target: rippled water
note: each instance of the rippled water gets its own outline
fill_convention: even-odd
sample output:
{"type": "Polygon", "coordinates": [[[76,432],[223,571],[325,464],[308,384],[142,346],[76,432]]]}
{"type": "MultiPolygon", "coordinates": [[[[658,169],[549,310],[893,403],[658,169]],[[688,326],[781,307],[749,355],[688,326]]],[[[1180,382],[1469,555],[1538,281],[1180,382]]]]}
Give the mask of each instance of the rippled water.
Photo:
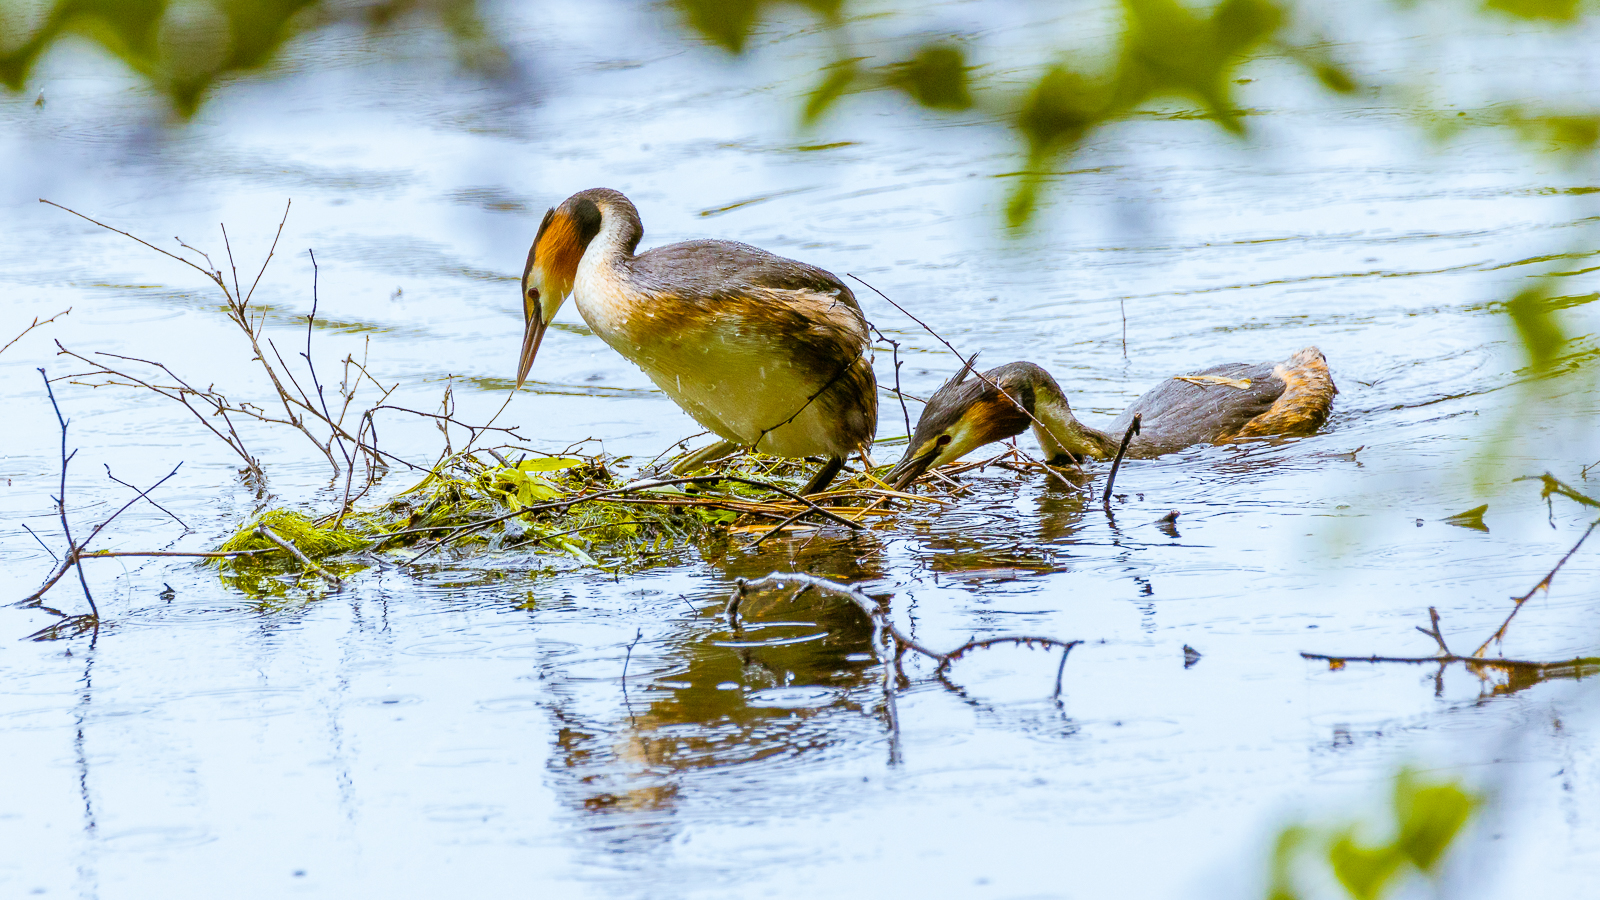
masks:
{"type": "MultiPolygon", "coordinates": [[[[361,352],[409,405],[433,407],[451,375],[464,419],[487,418],[510,387],[521,324],[514,285],[540,213],[578,188],[621,188],[640,205],[650,245],[706,235],[739,239],[867,279],[994,364],[1026,357],[1051,369],[1085,418],[1106,420],[1158,379],[1231,359],[1270,359],[1312,343],[1325,350],[1342,393],[1325,433],[1304,440],[1196,450],[1123,468],[1115,519],[1031,475],[974,472],[970,500],[860,535],[823,533],[677,558],[622,579],[514,552],[413,574],[374,568],[337,594],[293,585],[262,601],[220,584],[212,570],[166,561],[96,561],[90,574],[109,624],[95,640],[17,641],[54,620],[38,609],[0,613],[0,893],[101,897],[319,894],[625,896],[1233,897],[1257,892],[1272,831],[1296,811],[1335,818],[1375,808],[1392,767],[1407,760],[1499,793],[1452,878],[1503,894],[1600,886],[1595,697],[1586,684],[1551,682],[1501,694],[1462,671],[1354,666],[1332,673],[1299,652],[1427,654],[1426,607],[1438,607],[1452,641],[1473,646],[1576,539],[1583,518],[1525,485],[1480,490],[1468,475],[1516,394],[1518,355],[1493,304],[1596,219],[1592,176],[1478,140],[1440,152],[1395,140],[1388,121],[1275,96],[1253,147],[1217,141],[1203,122],[1157,115],[1107,134],[1064,174],[1037,237],[1011,243],[995,234],[1014,150],[1003,135],[893,115],[876,100],[812,134],[789,123],[804,79],[769,83],[644,32],[619,42],[598,16],[516,23],[513,37],[539,49],[539,96],[504,96],[366,60],[228,91],[193,127],[172,133],[139,124],[144,101],[117,72],[48,71],[44,107],[14,97],[3,104],[5,338],[34,316],[74,309],[0,358],[6,439],[0,450],[0,585],[20,598],[52,564],[21,524],[54,541],[58,435],[34,367],[71,371],[50,344],[165,359],[194,379],[261,396],[236,337],[195,273],[34,200],[41,195],[142,235],[215,249],[224,220],[241,263],[260,259],[291,196],[283,243],[257,294],[287,355],[310,303],[311,247],[320,263],[318,353],[361,352]],[[943,679],[912,663],[891,734],[866,633],[844,609],[776,604],[736,636],[719,616],[732,580],[777,569],[827,574],[889,598],[896,621],[932,647],[1019,632],[1082,640],[1053,699],[1057,654],[1004,648],[967,657],[943,679]],[[1442,521],[1488,501],[1487,533],[1442,521]]],[[[106,548],[209,548],[255,508],[226,451],[172,406],[135,394],[59,385],[76,448],[68,502],[86,525],[128,498],[101,470],[142,485],[185,463],[159,497],[191,530],[144,506],[123,518],[106,548]]],[[[699,429],[566,311],[507,417],[549,450],[592,436],[610,452],[648,456],[699,429]]],[[[1557,659],[1594,653],[1600,559],[1586,546],[1513,625],[1507,656],[1557,659]]],[[[1599,456],[1595,395],[1576,382],[1567,406],[1529,409],[1512,468],[1571,477],[1599,456]]],[[[912,323],[863,291],[867,315],[904,346],[906,390],[925,396],[955,361],[912,323]]],[[[326,505],[322,464],[289,435],[254,435],[280,498],[326,505]]],[[[1406,72],[1427,42],[1400,38],[1350,50],[1406,72]]],[[[386,438],[426,456],[433,435],[397,422],[386,438]]],[[[904,431],[897,404],[884,397],[882,435],[904,431]]],[[[48,602],[75,611],[82,597],[64,581],[48,602]]]]}

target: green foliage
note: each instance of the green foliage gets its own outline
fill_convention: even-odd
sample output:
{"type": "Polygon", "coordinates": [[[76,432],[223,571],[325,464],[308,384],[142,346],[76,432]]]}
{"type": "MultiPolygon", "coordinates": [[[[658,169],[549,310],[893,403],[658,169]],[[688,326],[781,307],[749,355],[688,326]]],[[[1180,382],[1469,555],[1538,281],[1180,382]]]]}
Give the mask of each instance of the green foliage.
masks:
{"type": "Polygon", "coordinates": [[[244,525],[217,549],[225,552],[264,551],[282,552],[276,545],[260,534],[259,527],[264,526],[293,544],[310,558],[319,559],[364,548],[371,542],[352,531],[336,529],[315,523],[302,512],[284,509],[275,509],[267,511],[244,525]]]}
{"type": "Polygon", "coordinates": [[[1222,128],[1242,136],[1245,130],[1232,103],[1231,72],[1251,50],[1281,27],[1287,16],[1283,9],[1265,0],[1223,0],[1206,19],[1173,0],[1125,0],[1128,22],[1119,74],[1118,109],[1131,110],[1152,96],[1169,95],[1191,98],[1201,104],[1222,128]]]}
{"type": "Polygon", "coordinates": [[[1268,900],[1298,900],[1305,895],[1296,888],[1295,872],[1306,868],[1307,863],[1323,863],[1352,900],[1376,900],[1389,894],[1407,871],[1437,879],[1444,856],[1482,800],[1453,781],[1423,782],[1415,772],[1405,768],[1397,774],[1390,804],[1390,838],[1381,844],[1367,845],[1358,840],[1358,824],[1323,830],[1297,823],[1284,828],[1275,840],[1268,890],[1268,900]],[[1313,861],[1308,851],[1321,850],[1323,860],[1313,861]]]}
{"type": "MultiPolygon", "coordinates": [[[[675,4],[681,11],[688,26],[708,40],[723,49],[736,54],[744,52],[748,42],[763,12],[780,5],[772,0],[675,0],[675,4]]],[[[793,4],[807,9],[826,21],[837,22],[844,0],[794,0],[793,4]]]]}
{"type": "Polygon", "coordinates": [[[403,16],[416,15],[433,19],[441,31],[451,37],[463,65],[488,74],[503,66],[504,54],[490,39],[476,12],[476,0],[385,0],[353,6],[321,0],[54,0],[40,16],[28,15],[36,5],[25,0],[0,0],[0,81],[13,90],[23,89],[36,64],[50,48],[69,36],[86,39],[126,65],[167,98],[181,117],[193,116],[213,85],[225,79],[269,67],[286,42],[316,29],[340,22],[358,22],[376,33],[403,16]]]}
{"type": "MultiPolygon", "coordinates": [[[[272,509],[247,522],[218,549],[259,552],[219,562],[226,582],[256,598],[283,597],[299,577],[286,582],[281,576],[299,572],[299,564],[258,531],[263,524],[312,559],[346,577],[372,564],[372,554],[387,554],[404,563],[426,549],[433,559],[461,559],[487,551],[518,551],[535,556],[562,555],[582,565],[617,569],[646,564],[650,559],[720,540],[745,508],[771,498],[770,490],[725,481],[715,490],[697,486],[666,485],[630,491],[627,496],[593,496],[623,488],[627,482],[612,473],[608,457],[532,456],[513,462],[467,452],[444,459],[414,485],[375,507],[315,519],[296,510],[272,509]]],[[[723,464],[724,473],[795,486],[807,475],[806,463],[750,454],[723,464]]],[[[787,514],[767,515],[774,522],[787,514]]]]}
{"type": "Polygon", "coordinates": [[[1548,371],[1569,339],[1560,320],[1558,311],[1550,302],[1550,285],[1548,280],[1541,280],[1536,284],[1519,292],[1505,305],[1506,312],[1519,338],[1530,369],[1537,375],[1548,371]]]}
{"type": "Polygon", "coordinates": [[[1563,23],[1570,23],[1576,21],[1579,15],[1579,0],[1486,0],[1484,7],[1513,17],[1528,20],[1544,20],[1563,23]]]}
{"type": "MultiPolygon", "coordinates": [[[[1098,128],[1128,118],[1161,97],[1195,101],[1222,129],[1241,137],[1247,131],[1233,98],[1233,75],[1238,66],[1269,46],[1286,53],[1331,92],[1346,93],[1356,90],[1356,80],[1319,45],[1296,46],[1285,37],[1292,18],[1289,6],[1270,0],[1225,0],[1208,9],[1196,10],[1175,0],[1123,0],[1124,27],[1108,72],[1093,60],[1064,55],[1039,69],[1026,90],[1013,95],[979,94],[959,36],[933,36],[914,39],[908,55],[889,61],[851,54],[850,20],[841,3],[803,3],[821,19],[830,36],[834,60],[818,68],[823,77],[805,99],[801,117],[808,126],[826,115],[850,91],[890,89],[903,93],[921,107],[943,113],[977,112],[981,116],[1011,125],[1026,148],[1027,164],[1007,206],[1007,223],[1015,229],[1029,224],[1051,165],[1072,152],[1098,128]]],[[[754,0],[679,0],[687,27],[731,53],[745,53],[754,28],[778,4],[754,0]]]]}
{"type": "Polygon", "coordinates": [[[688,26],[716,45],[732,53],[742,53],[763,5],[759,0],[678,0],[677,6],[682,10],[688,26]]]}
{"type": "Polygon", "coordinates": [[[967,110],[973,102],[968,83],[968,69],[963,49],[955,44],[940,40],[923,45],[890,76],[891,83],[903,91],[919,104],[930,109],[953,111],[967,110]]]}
{"type": "Polygon", "coordinates": [[[808,124],[813,123],[822,117],[851,86],[859,76],[858,59],[844,59],[836,62],[824,69],[825,74],[821,82],[808,94],[801,118],[808,124]]]}

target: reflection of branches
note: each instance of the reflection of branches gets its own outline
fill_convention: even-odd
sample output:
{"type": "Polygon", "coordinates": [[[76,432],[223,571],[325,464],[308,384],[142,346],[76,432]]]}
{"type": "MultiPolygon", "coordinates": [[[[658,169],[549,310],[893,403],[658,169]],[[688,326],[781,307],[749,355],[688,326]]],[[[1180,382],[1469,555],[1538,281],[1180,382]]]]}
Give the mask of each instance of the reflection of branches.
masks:
{"type": "MultiPolygon", "coordinates": [[[[970,651],[1008,643],[1028,647],[1059,648],[1063,650],[1063,665],[1066,656],[1081,640],[1066,641],[1038,636],[1008,636],[970,641],[946,653],[940,653],[921,644],[900,630],[890,618],[884,607],[856,588],[807,574],[775,572],[755,581],[738,580],[726,608],[726,614],[731,626],[738,628],[739,609],[748,593],[755,591],[797,588],[795,598],[812,589],[825,596],[852,602],[872,623],[874,628],[873,649],[887,668],[898,669],[901,656],[909,649],[929,658],[937,664],[936,672],[942,673],[970,651]]],[[[1062,666],[1057,673],[1056,694],[1060,693],[1062,666]]]]}

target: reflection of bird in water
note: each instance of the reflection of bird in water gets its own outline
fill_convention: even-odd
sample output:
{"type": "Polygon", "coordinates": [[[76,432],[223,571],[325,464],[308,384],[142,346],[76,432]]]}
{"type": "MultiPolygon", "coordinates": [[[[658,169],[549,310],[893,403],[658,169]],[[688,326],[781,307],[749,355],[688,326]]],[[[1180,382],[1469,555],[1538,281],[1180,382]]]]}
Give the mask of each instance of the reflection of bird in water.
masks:
{"type": "Polygon", "coordinates": [[[971,362],[929,399],[904,457],[889,474],[888,481],[902,488],[929,468],[955,461],[977,447],[1022,433],[1030,424],[1048,461],[1057,465],[1089,458],[1103,459],[1115,456],[1122,435],[1136,413],[1142,416],[1140,433],[1130,444],[1127,456],[1149,458],[1201,443],[1218,443],[1272,435],[1304,435],[1314,433],[1326,420],[1336,390],[1321,351],[1307,346],[1283,362],[1254,364],[1236,363],[1214,366],[1198,373],[1169,379],[1139,398],[1112,423],[1109,433],[1078,422],[1054,377],[1031,362],[1010,362],[970,379],[971,362]],[[1038,423],[1034,422],[995,387],[1019,402],[1038,423]]]}
{"type": "Polygon", "coordinates": [[[688,414],[723,440],[681,459],[674,468],[681,472],[744,447],[786,457],[820,456],[828,460],[803,491],[818,492],[838,473],[846,456],[867,450],[875,433],[877,400],[867,324],[851,291],[829,272],[737,242],[701,240],[674,244],[634,254],[644,231],[636,208],[623,194],[606,188],[577,192],[545,216],[528,257],[522,284],[526,322],[517,383],[523,384],[548,325],[570,292],[589,327],[614,349],[637,365],[688,414]]]}

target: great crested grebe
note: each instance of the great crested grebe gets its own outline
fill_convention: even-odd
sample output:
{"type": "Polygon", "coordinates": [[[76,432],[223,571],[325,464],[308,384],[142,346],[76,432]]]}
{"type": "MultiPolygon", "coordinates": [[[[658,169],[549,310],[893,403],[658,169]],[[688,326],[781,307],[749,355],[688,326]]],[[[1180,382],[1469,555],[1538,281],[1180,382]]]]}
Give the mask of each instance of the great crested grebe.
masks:
{"type": "Polygon", "coordinates": [[[638,366],[689,415],[723,440],[680,459],[673,469],[685,471],[743,447],[786,457],[824,456],[826,462],[802,493],[817,493],[832,480],[848,455],[866,453],[875,434],[877,405],[868,326],[851,290],[828,271],[732,241],[693,240],[634,253],[644,232],[636,206],[617,190],[591,189],[577,193],[546,213],[528,255],[522,282],[526,327],[517,378],[518,388],[525,381],[546,329],[570,292],[586,324],[611,347],[638,366]]]}
{"type": "Polygon", "coordinates": [[[1113,457],[1134,414],[1142,415],[1140,432],[1129,445],[1127,457],[1152,458],[1200,443],[1217,443],[1273,435],[1308,435],[1324,424],[1337,391],[1320,350],[1308,346],[1281,363],[1233,363],[1214,366],[1192,375],[1173,377],[1140,397],[1111,424],[1109,433],[1078,422],[1054,377],[1032,362],[1013,362],[983,372],[983,379],[970,378],[971,362],[928,400],[906,453],[886,479],[901,489],[930,468],[952,462],[980,446],[1016,435],[1032,425],[1041,450],[1052,464],[1113,457]],[[996,386],[1028,410],[1024,414],[996,386]]]}

